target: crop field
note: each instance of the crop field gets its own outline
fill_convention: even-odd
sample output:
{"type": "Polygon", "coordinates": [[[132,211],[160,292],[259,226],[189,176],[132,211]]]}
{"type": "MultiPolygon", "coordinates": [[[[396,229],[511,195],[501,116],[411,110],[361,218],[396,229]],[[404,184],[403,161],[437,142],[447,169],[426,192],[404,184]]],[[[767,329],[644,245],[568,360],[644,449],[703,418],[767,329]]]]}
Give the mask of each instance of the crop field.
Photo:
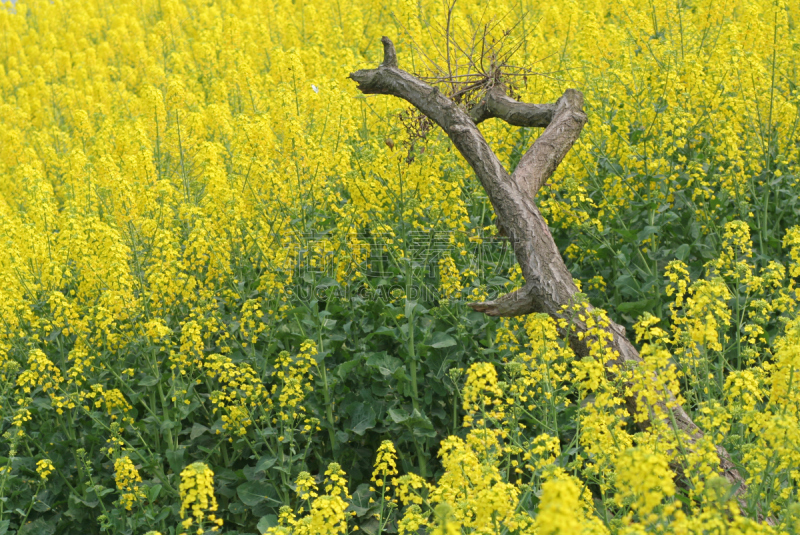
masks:
{"type": "MultiPolygon", "coordinates": [[[[379,534],[800,534],[800,0],[395,0],[19,0],[0,7],[0,535],[379,534]],[[558,311],[496,318],[468,306],[521,288],[528,280],[482,182],[444,131],[400,97],[362,92],[349,74],[384,62],[383,35],[395,42],[398,65],[465,109],[476,105],[474,78],[481,75],[521,103],[553,104],[571,87],[581,92],[588,123],[534,200],[579,291],[558,311]],[[625,361],[613,347],[619,338],[630,340],[639,356],[625,361]]],[[[515,169],[543,128],[513,126],[494,117],[477,127],[506,170],[515,169]]]]}

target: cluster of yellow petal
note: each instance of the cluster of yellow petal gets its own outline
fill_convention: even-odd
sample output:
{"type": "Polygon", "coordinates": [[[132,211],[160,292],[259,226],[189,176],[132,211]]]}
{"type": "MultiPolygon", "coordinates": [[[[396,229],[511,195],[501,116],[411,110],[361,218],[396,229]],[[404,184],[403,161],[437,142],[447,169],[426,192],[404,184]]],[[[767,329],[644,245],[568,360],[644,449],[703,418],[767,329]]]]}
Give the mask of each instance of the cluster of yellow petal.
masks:
{"type": "Polygon", "coordinates": [[[374,465],[374,469],[371,481],[375,484],[376,487],[383,488],[387,483],[387,478],[398,475],[397,464],[397,456],[394,444],[387,440],[382,442],[377,452],[374,465]]]}
{"type": "Polygon", "coordinates": [[[484,417],[496,420],[501,420],[505,417],[504,406],[505,402],[502,390],[498,387],[498,376],[494,365],[485,362],[474,364],[469,368],[465,385],[462,392],[462,406],[465,412],[464,423],[465,427],[485,425],[484,417]],[[477,415],[481,415],[477,421],[475,419],[477,415]]]}
{"type": "Polygon", "coordinates": [[[282,534],[312,535],[321,534],[342,534],[347,533],[348,521],[355,513],[347,510],[349,506],[348,501],[351,497],[347,490],[346,474],[338,463],[331,463],[324,474],[325,480],[324,484],[325,494],[318,496],[316,484],[311,476],[306,472],[302,472],[298,477],[296,482],[298,495],[304,500],[308,500],[311,509],[304,516],[302,508],[298,511],[300,518],[289,506],[285,506],[280,509],[279,526],[268,528],[266,533],[275,535],[282,534]]]}
{"type": "Polygon", "coordinates": [[[47,480],[49,476],[55,469],[53,463],[48,459],[42,459],[36,462],[36,470],[42,480],[47,480]]]}
{"type": "Polygon", "coordinates": [[[16,387],[26,394],[30,394],[33,389],[40,387],[43,392],[48,392],[53,393],[63,381],[63,379],[60,369],[53,364],[42,351],[38,349],[33,349],[28,356],[28,368],[19,375],[16,382],[16,387]]]}
{"type": "Polygon", "coordinates": [[[223,523],[214,513],[218,507],[213,486],[213,472],[205,463],[197,462],[186,467],[181,473],[180,495],[181,499],[180,517],[184,519],[182,526],[184,530],[188,530],[192,525],[196,525],[199,533],[203,533],[203,524],[210,523],[212,532],[216,532],[223,523]]]}
{"type": "Polygon", "coordinates": [[[119,502],[126,510],[130,511],[135,504],[146,497],[145,493],[141,486],[142,480],[130,457],[123,455],[114,460],[114,465],[116,486],[120,494],[119,502]]]}

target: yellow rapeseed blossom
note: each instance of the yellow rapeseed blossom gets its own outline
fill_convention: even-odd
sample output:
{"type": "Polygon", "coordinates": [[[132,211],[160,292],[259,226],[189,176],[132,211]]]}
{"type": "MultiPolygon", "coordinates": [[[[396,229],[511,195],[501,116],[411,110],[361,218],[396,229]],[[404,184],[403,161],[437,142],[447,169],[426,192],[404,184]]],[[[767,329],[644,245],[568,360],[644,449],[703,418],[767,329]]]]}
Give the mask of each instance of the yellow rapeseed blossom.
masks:
{"type": "Polygon", "coordinates": [[[461,281],[461,274],[458,269],[454,260],[450,256],[446,256],[438,260],[439,273],[440,275],[440,286],[439,290],[442,296],[446,299],[456,299],[460,297],[463,289],[461,281]]]}
{"type": "Polygon", "coordinates": [[[28,360],[28,368],[20,374],[17,380],[17,387],[27,394],[31,393],[34,388],[41,387],[44,392],[48,392],[52,395],[63,381],[61,372],[47,357],[40,349],[34,349],[29,353],[28,360]]]}
{"type": "Polygon", "coordinates": [[[49,476],[55,469],[52,462],[48,459],[42,459],[36,462],[36,470],[39,475],[43,481],[47,480],[49,476]]]}
{"type": "Polygon", "coordinates": [[[505,414],[504,410],[505,398],[502,390],[498,385],[497,373],[493,365],[489,363],[477,363],[470,366],[467,372],[467,377],[462,394],[462,405],[467,414],[464,419],[464,427],[485,425],[485,419],[501,420],[505,414]]]}
{"type": "Polygon", "coordinates": [[[274,534],[292,533],[299,535],[313,535],[325,533],[336,534],[342,534],[347,533],[348,520],[356,513],[346,511],[349,506],[348,501],[350,497],[347,488],[346,474],[337,463],[331,463],[324,474],[324,495],[318,495],[316,485],[312,477],[306,472],[301,472],[296,481],[299,498],[310,501],[310,509],[307,514],[299,518],[288,506],[281,507],[279,519],[280,526],[269,528],[267,533],[274,534]]]}
{"type": "Polygon", "coordinates": [[[396,462],[397,462],[397,456],[394,444],[387,440],[382,442],[378,449],[371,480],[377,488],[381,488],[388,484],[389,478],[397,475],[398,473],[396,462]]]}
{"type": "Polygon", "coordinates": [[[674,473],[670,470],[667,456],[663,453],[651,452],[642,447],[628,449],[618,458],[617,467],[617,487],[618,491],[616,499],[619,505],[626,505],[631,507],[631,513],[625,518],[630,519],[634,513],[644,524],[648,524],[659,521],[659,518],[668,519],[671,513],[677,509],[679,504],[675,502],[668,504],[664,501],[673,497],[676,491],[674,480],[674,473]],[[662,509],[660,518],[656,513],[658,508],[662,509]]]}
{"type": "Polygon", "coordinates": [[[138,471],[131,460],[128,456],[121,456],[114,460],[114,465],[116,485],[120,495],[119,502],[126,510],[130,511],[134,505],[146,497],[144,491],[141,487],[142,480],[138,471]]]}
{"type": "Polygon", "coordinates": [[[181,501],[180,516],[183,520],[182,525],[183,529],[187,530],[195,524],[200,531],[207,524],[211,525],[210,531],[217,532],[223,521],[214,514],[218,507],[213,487],[213,472],[205,463],[197,462],[186,467],[181,473],[181,480],[180,489],[181,501]]]}
{"type": "Polygon", "coordinates": [[[603,535],[609,533],[608,529],[595,517],[587,510],[582,484],[570,476],[563,473],[547,480],[542,486],[542,496],[535,522],[536,533],[543,535],[564,535],[568,534],[603,535]]]}
{"type": "Polygon", "coordinates": [[[311,500],[318,497],[317,486],[313,477],[307,472],[303,471],[298,476],[295,482],[296,486],[296,491],[301,500],[311,500]]]}

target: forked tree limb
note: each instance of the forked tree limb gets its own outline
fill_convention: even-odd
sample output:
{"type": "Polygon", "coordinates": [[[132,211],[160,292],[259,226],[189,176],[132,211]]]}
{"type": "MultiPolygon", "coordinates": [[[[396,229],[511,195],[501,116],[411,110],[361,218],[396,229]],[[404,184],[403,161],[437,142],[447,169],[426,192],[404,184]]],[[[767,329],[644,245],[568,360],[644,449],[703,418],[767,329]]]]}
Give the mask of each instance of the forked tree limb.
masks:
{"type": "Polygon", "coordinates": [[[360,70],[350,75],[363,93],[393,95],[409,102],[442,128],[477,175],[512,243],[526,282],[525,287],[495,302],[476,304],[475,308],[490,315],[514,316],[535,312],[556,313],[578,290],[558,251],[546,223],[529,195],[525,195],[500,162],[469,115],[444,94],[396,66],[396,55],[391,41],[385,36],[382,40],[386,59],[377,69],[360,70]]]}
{"type": "MultiPolygon", "coordinates": [[[[442,128],[474,171],[486,192],[500,223],[509,237],[525,280],[524,286],[518,290],[492,301],[469,304],[473,309],[494,316],[516,316],[539,312],[558,318],[564,318],[563,307],[573,302],[578,291],[555,243],[547,224],[533,201],[538,190],[552,175],[579,135],[587,119],[583,109],[583,97],[579,91],[568,88],[555,104],[535,105],[520,103],[506,96],[501,86],[496,86],[468,113],[438,90],[399,68],[394,47],[389,38],[383,37],[384,61],[378,68],[360,70],[350,75],[364,94],[391,95],[407,101],[442,128]],[[509,175],[478,129],[477,124],[488,118],[499,118],[513,125],[547,127],[523,156],[513,174],[509,175]]],[[[612,334],[610,345],[619,358],[607,364],[609,374],[641,362],[640,354],[626,337],[624,328],[611,321],[608,330],[612,334]]],[[[661,407],[665,415],[663,423],[673,429],[685,432],[693,444],[704,435],[681,406],[674,404],[673,408],[661,407]]],[[[746,483],[722,447],[717,447],[722,475],[743,492],[746,483]]],[[[569,336],[570,344],[578,355],[587,355],[586,339],[565,332],[569,336]]],[[[571,317],[577,332],[587,332],[586,323],[571,317]]],[[[629,398],[627,402],[632,414],[636,413],[637,398],[629,398]]],[[[587,304],[587,312],[593,308],[587,304]]]]}

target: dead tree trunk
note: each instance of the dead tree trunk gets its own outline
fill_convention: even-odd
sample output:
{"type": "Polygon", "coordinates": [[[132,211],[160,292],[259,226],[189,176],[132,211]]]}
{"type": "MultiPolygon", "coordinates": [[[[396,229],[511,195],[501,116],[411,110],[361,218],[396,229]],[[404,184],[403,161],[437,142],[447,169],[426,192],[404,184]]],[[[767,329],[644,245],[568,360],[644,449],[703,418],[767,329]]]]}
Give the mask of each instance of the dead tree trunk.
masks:
{"type": "MultiPolygon", "coordinates": [[[[477,175],[495,210],[499,224],[509,237],[526,283],[522,288],[496,300],[471,304],[472,309],[494,316],[516,316],[539,312],[558,318],[563,316],[562,307],[573,302],[573,297],[578,291],[547,226],[534,201],[539,188],[550,178],[579,135],[588,118],[583,109],[583,96],[579,91],[568,88],[555,104],[540,105],[520,103],[507,96],[501,86],[495,86],[467,113],[440,91],[399,68],[394,47],[389,38],[383,37],[384,61],[375,69],[360,70],[350,75],[364,94],[390,95],[406,100],[443,129],[477,175]],[[547,127],[523,156],[514,172],[510,176],[478,130],[477,124],[489,118],[499,118],[514,126],[547,127]]],[[[642,362],[639,353],[626,337],[624,328],[611,321],[608,329],[612,336],[610,344],[618,358],[608,364],[609,374],[614,375],[614,370],[642,362]]],[[[680,405],[673,408],[662,407],[666,425],[675,430],[684,431],[692,443],[704,435],[680,405]]],[[[743,493],[745,482],[722,447],[717,447],[722,475],[743,493]]],[[[587,355],[586,341],[571,333],[565,333],[577,355],[587,355]]],[[[587,332],[585,323],[570,317],[578,332],[587,332]]],[[[637,399],[627,399],[629,409],[635,411],[637,399]]]]}

